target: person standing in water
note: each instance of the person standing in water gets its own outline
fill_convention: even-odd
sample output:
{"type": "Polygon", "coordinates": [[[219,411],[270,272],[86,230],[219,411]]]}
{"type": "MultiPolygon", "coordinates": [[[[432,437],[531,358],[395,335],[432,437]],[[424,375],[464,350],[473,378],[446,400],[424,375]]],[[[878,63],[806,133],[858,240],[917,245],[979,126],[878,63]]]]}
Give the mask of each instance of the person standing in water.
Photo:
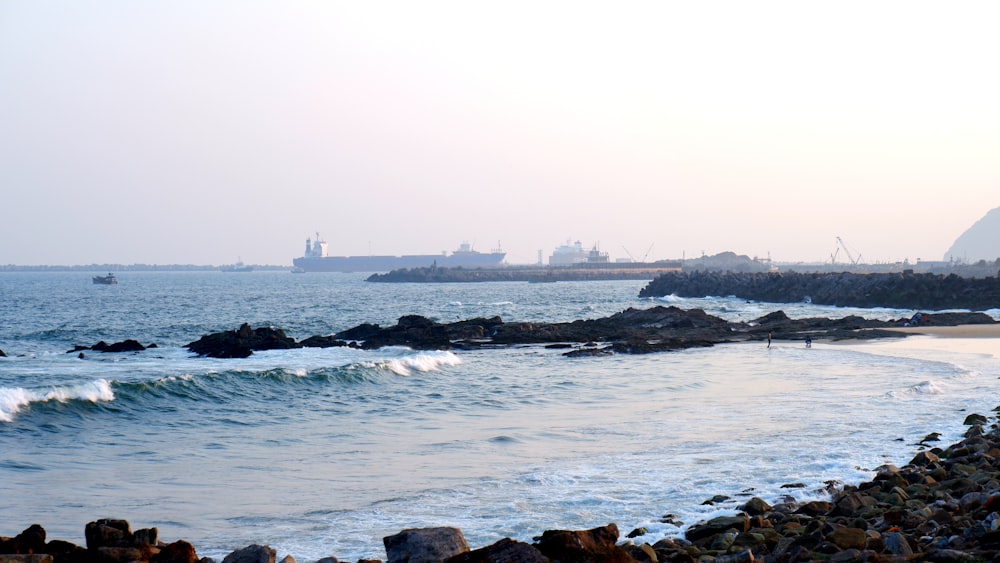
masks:
{"type": "Polygon", "coordinates": [[[767,348],[770,348],[772,339],[772,332],[770,331],[768,332],[767,343],[767,348]]]}

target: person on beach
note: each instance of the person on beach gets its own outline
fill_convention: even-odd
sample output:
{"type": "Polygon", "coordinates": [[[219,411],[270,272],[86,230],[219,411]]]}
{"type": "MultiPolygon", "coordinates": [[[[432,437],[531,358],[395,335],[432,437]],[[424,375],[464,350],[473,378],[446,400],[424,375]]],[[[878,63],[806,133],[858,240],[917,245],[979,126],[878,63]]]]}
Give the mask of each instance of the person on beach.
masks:
{"type": "Polygon", "coordinates": [[[806,336],[805,340],[805,344],[806,348],[811,348],[812,341],[811,336],[806,336]]]}
{"type": "Polygon", "coordinates": [[[768,332],[767,343],[767,348],[770,348],[772,339],[772,332],[770,331],[768,332]]]}

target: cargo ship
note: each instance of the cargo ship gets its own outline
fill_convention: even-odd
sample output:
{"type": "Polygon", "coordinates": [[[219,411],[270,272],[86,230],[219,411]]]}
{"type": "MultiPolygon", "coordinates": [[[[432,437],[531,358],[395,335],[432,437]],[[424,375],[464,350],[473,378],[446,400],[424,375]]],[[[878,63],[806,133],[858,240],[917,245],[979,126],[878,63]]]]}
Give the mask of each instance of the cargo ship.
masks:
{"type": "Polygon", "coordinates": [[[435,266],[453,268],[494,268],[500,266],[505,258],[506,253],[500,249],[494,249],[488,253],[478,252],[467,242],[463,242],[458,249],[450,253],[393,256],[389,255],[349,256],[328,256],[328,243],[320,238],[317,232],[315,240],[307,238],[303,256],[293,259],[293,266],[306,272],[370,272],[377,273],[406,268],[419,268],[435,266]]]}

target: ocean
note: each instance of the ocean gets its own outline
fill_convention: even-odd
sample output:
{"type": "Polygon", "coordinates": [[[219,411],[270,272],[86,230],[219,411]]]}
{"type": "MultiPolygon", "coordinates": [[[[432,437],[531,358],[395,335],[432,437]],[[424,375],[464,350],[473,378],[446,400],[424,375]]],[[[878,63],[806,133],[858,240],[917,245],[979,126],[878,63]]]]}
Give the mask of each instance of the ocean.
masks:
{"type": "Polygon", "coordinates": [[[15,535],[34,522],[46,528],[49,538],[84,544],[84,525],[99,518],[125,518],[136,528],[158,527],[163,541],[190,540],[201,555],[218,558],[249,544],[266,544],[303,562],[332,555],[344,560],[386,557],[381,538],[412,527],[456,526],[475,549],[508,537],[527,542],[547,529],[585,529],[616,522],[623,535],[640,526],[648,530],[636,543],[677,535],[700,519],[731,513],[752,495],[768,500],[823,498],[829,481],[866,481],[880,464],[906,464],[929,433],[940,432],[942,446],[960,438],[967,413],[994,414],[1000,352],[918,345],[925,336],[899,343],[774,342],[730,344],[660,354],[571,359],[541,346],[433,352],[394,348],[371,351],[340,348],[258,352],[246,359],[208,359],[190,355],[182,346],[212,332],[235,329],[242,323],[280,328],[295,339],[331,334],[365,322],[392,325],[401,315],[420,314],[442,322],[499,315],[506,321],[572,321],[658,305],[698,308],[730,320],[750,320],[779,309],[794,317],[908,318],[914,311],[750,302],[732,297],[639,299],[643,281],[450,284],[377,284],[364,282],[364,274],[249,272],[122,272],[117,286],[93,285],[87,272],[0,273],[0,379],[0,535],[15,535]],[[131,339],[158,347],[125,354],[66,353],[75,346],[131,339]],[[730,498],[706,505],[717,494],[730,498]]]}

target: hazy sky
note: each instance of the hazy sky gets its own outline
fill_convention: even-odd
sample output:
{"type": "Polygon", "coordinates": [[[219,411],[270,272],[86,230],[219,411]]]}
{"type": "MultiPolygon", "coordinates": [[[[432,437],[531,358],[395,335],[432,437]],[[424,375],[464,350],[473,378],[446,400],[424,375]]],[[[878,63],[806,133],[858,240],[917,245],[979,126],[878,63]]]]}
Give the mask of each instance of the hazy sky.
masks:
{"type": "Polygon", "coordinates": [[[185,263],[289,264],[317,230],[336,254],[394,254],[450,251],[465,239],[484,251],[501,244],[512,263],[530,263],[568,239],[599,245],[614,257],[680,258],[729,251],[781,261],[829,261],[839,235],[863,261],[938,260],[962,232],[1000,203],[1000,4],[993,2],[665,2],[195,1],[0,0],[0,264],[185,263]]]}

